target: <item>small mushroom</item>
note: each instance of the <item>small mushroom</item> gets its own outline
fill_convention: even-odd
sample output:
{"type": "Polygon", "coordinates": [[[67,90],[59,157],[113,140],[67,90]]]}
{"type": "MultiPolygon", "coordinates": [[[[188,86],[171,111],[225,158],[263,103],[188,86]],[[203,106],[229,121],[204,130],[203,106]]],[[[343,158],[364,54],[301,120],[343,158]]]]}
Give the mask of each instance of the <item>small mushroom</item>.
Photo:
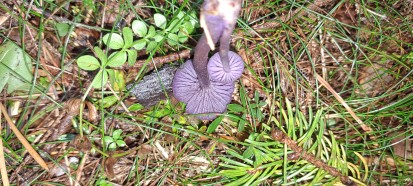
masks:
{"type": "Polygon", "coordinates": [[[225,83],[214,81],[209,81],[209,85],[203,88],[200,83],[200,79],[195,71],[191,60],[188,60],[176,71],[173,82],[173,91],[175,98],[187,104],[186,112],[190,114],[204,114],[197,117],[206,120],[213,120],[217,115],[213,113],[223,113],[226,109],[226,105],[229,104],[232,98],[232,93],[234,90],[234,83],[225,83]]]}
{"type": "MultiPolygon", "coordinates": [[[[235,26],[236,20],[240,10],[240,0],[205,0],[202,6],[201,19],[201,25],[204,29],[204,32],[197,44],[195,48],[193,63],[190,59],[184,63],[180,69],[178,69],[174,77],[172,87],[174,95],[178,100],[187,103],[186,112],[190,114],[222,113],[226,110],[226,106],[231,100],[231,96],[234,89],[234,85],[233,81],[224,82],[216,81],[210,77],[215,74],[209,74],[208,67],[208,55],[211,50],[219,40],[222,46],[220,49],[222,54],[224,70],[231,71],[230,60],[228,56],[230,37],[235,26]]],[[[211,120],[215,118],[217,114],[203,115],[198,118],[203,119],[211,120]]]]}
{"type": "Polygon", "coordinates": [[[225,64],[220,56],[219,53],[214,54],[210,59],[208,63],[208,67],[209,76],[210,74],[212,80],[216,81],[225,82],[230,83],[228,82],[233,82],[240,78],[243,72],[244,68],[244,64],[242,59],[237,53],[230,51],[228,53],[229,62],[228,63],[228,67],[224,67],[225,64]]]}

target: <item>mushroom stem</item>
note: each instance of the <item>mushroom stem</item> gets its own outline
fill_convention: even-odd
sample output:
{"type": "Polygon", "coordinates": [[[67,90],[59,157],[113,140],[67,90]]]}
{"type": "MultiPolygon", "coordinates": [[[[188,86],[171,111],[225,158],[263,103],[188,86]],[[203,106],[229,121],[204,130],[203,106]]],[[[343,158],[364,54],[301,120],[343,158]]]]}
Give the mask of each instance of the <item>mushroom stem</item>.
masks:
{"type": "MultiPolygon", "coordinates": [[[[208,59],[208,55],[210,51],[211,50],[206,37],[205,33],[204,33],[199,40],[195,48],[194,55],[193,66],[198,78],[201,88],[205,88],[209,87],[210,83],[210,80],[207,69],[208,59]]],[[[218,41],[220,34],[211,34],[212,40],[214,44],[218,41]]]]}
{"type": "Polygon", "coordinates": [[[233,30],[235,25],[233,26],[232,26],[225,28],[221,36],[220,40],[220,44],[219,53],[223,67],[224,71],[228,73],[229,72],[231,71],[229,63],[229,58],[228,54],[230,46],[230,42],[231,34],[233,30]]]}
{"type": "Polygon", "coordinates": [[[203,34],[197,44],[195,48],[193,64],[194,69],[197,75],[201,88],[205,88],[209,86],[210,84],[209,76],[207,72],[207,68],[208,54],[210,50],[210,48],[207,42],[207,39],[205,34],[203,34]]]}

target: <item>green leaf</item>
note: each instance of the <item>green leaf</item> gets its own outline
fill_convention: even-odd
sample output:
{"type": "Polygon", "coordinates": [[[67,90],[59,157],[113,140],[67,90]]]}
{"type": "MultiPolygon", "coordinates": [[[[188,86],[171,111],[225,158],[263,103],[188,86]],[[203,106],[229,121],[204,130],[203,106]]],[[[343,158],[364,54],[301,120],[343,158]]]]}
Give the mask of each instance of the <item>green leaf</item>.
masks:
{"type": "Polygon", "coordinates": [[[16,90],[26,90],[26,91],[30,88],[33,77],[32,72],[32,65],[30,57],[17,45],[12,42],[8,41],[3,43],[0,47],[0,93],[6,84],[8,84],[7,93],[10,93],[16,90]]]}
{"type": "Polygon", "coordinates": [[[100,64],[98,60],[94,57],[90,55],[86,55],[78,58],[77,63],[79,67],[80,68],[84,70],[92,71],[98,69],[100,66],[100,64]]]}
{"type": "Polygon", "coordinates": [[[217,118],[208,126],[207,133],[210,134],[214,132],[223,119],[225,117],[221,116],[217,118]]]}
{"type": "Polygon", "coordinates": [[[108,78],[108,74],[106,70],[102,70],[104,71],[99,71],[97,75],[95,77],[92,82],[92,86],[95,88],[102,88],[102,84],[104,86],[107,82],[108,78]]]}
{"type": "Polygon", "coordinates": [[[94,47],[94,51],[98,58],[101,62],[103,64],[105,64],[107,61],[107,57],[105,53],[104,54],[103,50],[98,47],[94,47]]]}
{"type": "Polygon", "coordinates": [[[186,14],[182,11],[180,11],[177,15],[176,17],[179,19],[182,19],[185,15],[186,14]]]}
{"type": "Polygon", "coordinates": [[[159,28],[165,29],[167,21],[165,17],[166,16],[161,15],[163,14],[155,13],[154,15],[154,19],[155,25],[159,28]]]}
{"type": "Polygon", "coordinates": [[[164,36],[162,34],[158,33],[153,37],[153,38],[155,42],[161,42],[163,40],[164,36]]]}
{"type": "Polygon", "coordinates": [[[146,50],[147,52],[151,52],[156,48],[157,44],[158,43],[154,41],[150,41],[152,42],[149,42],[147,47],[146,50]]]}
{"type": "Polygon", "coordinates": [[[108,136],[104,136],[103,139],[103,141],[107,144],[114,142],[114,139],[112,137],[108,136]]]}
{"type": "Polygon", "coordinates": [[[174,46],[178,44],[178,39],[179,41],[178,35],[170,33],[169,35],[168,33],[168,39],[167,41],[169,45],[174,46]]]}
{"type": "Polygon", "coordinates": [[[145,107],[141,105],[142,104],[136,103],[132,105],[127,109],[132,112],[141,110],[145,107]]]}
{"type": "Polygon", "coordinates": [[[250,146],[243,152],[243,157],[248,159],[252,157],[254,151],[254,147],[250,146]]]}
{"type": "Polygon", "coordinates": [[[149,28],[148,34],[144,37],[147,38],[151,38],[155,36],[156,34],[156,32],[155,27],[151,25],[149,28]]]}
{"type": "Polygon", "coordinates": [[[122,138],[120,138],[122,131],[121,129],[116,129],[118,130],[113,131],[113,136],[112,134],[113,139],[118,140],[122,138]]]}
{"type": "Polygon", "coordinates": [[[125,76],[123,71],[110,69],[106,69],[107,73],[108,71],[109,78],[112,88],[116,91],[121,91],[125,90],[126,84],[125,76]]]}
{"type": "Polygon", "coordinates": [[[167,31],[172,33],[176,33],[179,29],[179,25],[181,22],[182,21],[178,19],[174,19],[170,24],[166,30],[167,31]]]}
{"type": "Polygon", "coordinates": [[[55,26],[58,34],[60,37],[65,36],[67,35],[70,29],[70,25],[67,23],[57,23],[55,26]]]}
{"type": "Polygon", "coordinates": [[[110,143],[108,149],[112,151],[116,149],[116,143],[110,143]]]}
{"type": "Polygon", "coordinates": [[[245,108],[242,106],[238,104],[228,104],[227,109],[228,107],[228,110],[233,112],[240,113],[245,111],[245,108]]]}
{"type": "Polygon", "coordinates": [[[127,57],[128,63],[131,67],[133,64],[135,64],[135,63],[137,59],[137,55],[138,55],[136,50],[126,50],[126,51],[128,55],[127,57]]]}
{"type": "Polygon", "coordinates": [[[106,65],[112,67],[119,67],[123,65],[127,60],[127,55],[125,51],[118,51],[120,52],[115,52],[110,55],[109,58],[109,59],[106,65]]]}
{"type": "Polygon", "coordinates": [[[178,40],[180,43],[184,43],[188,40],[188,36],[187,33],[183,32],[184,31],[179,31],[178,34],[178,40]]]}
{"type": "Polygon", "coordinates": [[[151,111],[144,113],[152,117],[156,118],[160,118],[165,116],[169,114],[170,114],[171,111],[170,110],[165,108],[166,109],[154,110],[156,111],[151,111]]]}
{"type": "Polygon", "coordinates": [[[146,39],[142,39],[135,41],[133,44],[133,48],[135,48],[137,50],[143,50],[141,49],[145,48],[147,42],[146,39]]]}
{"type": "Polygon", "coordinates": [[[107,108],[112,106],[116,103],[117,103],[118,100],[117,100],[116,96],[113,95],[105,97],[98,102],[102,102],[102,106],[103,108],[107,108]]]}
{"type": "Polygon", "coordinates": [[[133,40],[133,33],[131,29],[132,28],[126,27],[124,27],[122,31],[123,37],[125,43],[125,47],[128,48],[132,46],[133,40]]]}
{"type": "Polygon", "coordinates": [[[138,20],[134,20],[132,23],[132,29],[135,34],[139,37],[144,37],[147,33],[148,30],[146,25],[145,22],[138,20]]]}
{"type": "Polygon", "coordinates": [[[123,37],[116,33],[108,33],[102,38],[104,43],[110,48],[113,49],[119,49],[123,47],[124,45],[123,37]]]}
{"type": "Polygon", "coordinates": [[[246,114],[243,114],[238,123],[238,131],[242,132],[244,130],[246,123],[246,114]]]}
{"type": "Polygon", "coordinates": [[[183,30],[186,31],[187,34],[191,34],[194,30],[194,25],[190,22],[186,22],[181,26],[183,26],[183,30]]]}
{"type": "Polygon", "coordinates": [[[126,145],[126,143],[122,140],[116,140],[116,142],[117,146],[121,147],[125,147],[126,145]]]}

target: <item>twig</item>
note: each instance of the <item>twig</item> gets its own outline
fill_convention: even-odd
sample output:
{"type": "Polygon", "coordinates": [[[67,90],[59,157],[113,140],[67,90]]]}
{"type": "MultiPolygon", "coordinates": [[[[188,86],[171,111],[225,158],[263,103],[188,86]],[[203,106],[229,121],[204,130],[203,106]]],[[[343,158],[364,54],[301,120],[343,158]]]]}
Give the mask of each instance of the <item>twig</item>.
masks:
{"type": "Polygon", "coordinates": [[[326,164],[326,163],[321,160],[318,159],[313,155],[305,151],[302,147],[298,146],[296,142],[290,138],[282,131],[277,129],[273,129],[271,133],[273,139],[280,142],[281,143],[285,144],[297,154],[300,154],[302,158],[315,166],[326,171],[331,175],[335,177],[339,177],[341,181],[342,182],[347,185],[353,185],[354,182],[347,176],[346,176],[342,174],[335,168],[326,164]]]}
{"type": "Polygon", "coordinates": [[[69,183],[71,186],[75,185],[73,183],[73,179],[71,175],[70,168],[70,163],[66,154],[64,157],[65,164],[67,168],[69,183]]]}
{"type": "Polygon", "coordinates": [[[49,169],[46,163],[30,144],[23,135],[22,135],[18,129],[14,124],[10,117],[8,116],[6,108],[4,107],[2,103],[0,103],[0,109],[4,116],[7,122],[14,133],[19,140],[38,164],[43,168],[48,171],[49,169]]]}
{"type": "Polygon", "coordinates": [[[88,157],[88,153],[85,153],[79,165],[79,167],[77,171],[75,183],[76,186],[80,185],[80,181],[81,177],[85,164],[86,161],[88,157]]]}
{"type": "MultiPolygon", "coordinates": [[[[148,63],[148,70],[150,70],[154,68],[154,65],[159,66],[163,65],[164,64],[179,60],[180,59],[185,59],[190,57],[190,50],[187,49],[187,50],[180,51],[176,53],[171,54],[164,56],[154,58],[152,63],[148,63]]],[[[122,69],[139,68],[143,67],[147,60],[139,60],[132,66],[128,66],[130,65],[126,64],[118,68],[114,68],[117,69],[122,69]]]]}

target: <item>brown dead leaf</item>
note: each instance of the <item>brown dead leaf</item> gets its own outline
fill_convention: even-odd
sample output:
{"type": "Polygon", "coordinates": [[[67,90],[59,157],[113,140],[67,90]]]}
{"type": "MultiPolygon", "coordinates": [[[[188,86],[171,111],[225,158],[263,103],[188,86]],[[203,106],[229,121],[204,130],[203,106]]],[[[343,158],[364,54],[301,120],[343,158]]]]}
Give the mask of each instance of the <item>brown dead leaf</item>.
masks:
{"type": "Polygon", "coordinates": [[[89,139],[85,136],[81,137],[81,135],[76,135],[76,136],[73,142],[72,143],[75,148],[83,152],[87,152],[91,150],[92,146],[92,145],[89,139]]]}
{"type": "MultiPolygon", "coordinates": [[[[413,146],[412,139],[405,139],[405,136],[402,135],[395,138],[390,142],[395,145],[392,146],[392,147],[394,151],[394,154],[400,157],[409,159],[412,158],[413,158],[413,146]]],[[[393,136],[396,135],[398,135],[398,133],[394,133],[393,136]]]]}
{"type": "Polygon", "coordinates": [[[357,18],[356,20],[357,14],[356,7],[352,4],[348,2],[347,2],[343,4],[338,8],[333,16],[338,20],[343,23],[349,25],[355,25],[357,20],[357,18]]]}
{"type": "Polygon", "coordinates": [[[115,177],[114,166],[117,162],[117,159],[111,156],[107,158],[104,161],[104,167],[106,176],[110,179],[114,178],[115,177]]]}
{"type": "Polygon", "coordinates": [[[382,93],[389,88],[393,79],[394,78],[387,73],[388,69],[382,65],[376,63],[371,66],[367,66],[362,68],[360,71],[361,75],[357,82],[361,85],[361,89],[360,89],[356,92],[359,93],[364,94],[370,97],[373,97],[378,95],[382,93]]]}
{"type": "Polygon", "coordinates": [[[149,154],[152,153],[153,149],[152,150],[152,146],[146,144],[142,144],[138,151],[138,157],[142,158],[143,157],[144,157],[149,154]]]}

